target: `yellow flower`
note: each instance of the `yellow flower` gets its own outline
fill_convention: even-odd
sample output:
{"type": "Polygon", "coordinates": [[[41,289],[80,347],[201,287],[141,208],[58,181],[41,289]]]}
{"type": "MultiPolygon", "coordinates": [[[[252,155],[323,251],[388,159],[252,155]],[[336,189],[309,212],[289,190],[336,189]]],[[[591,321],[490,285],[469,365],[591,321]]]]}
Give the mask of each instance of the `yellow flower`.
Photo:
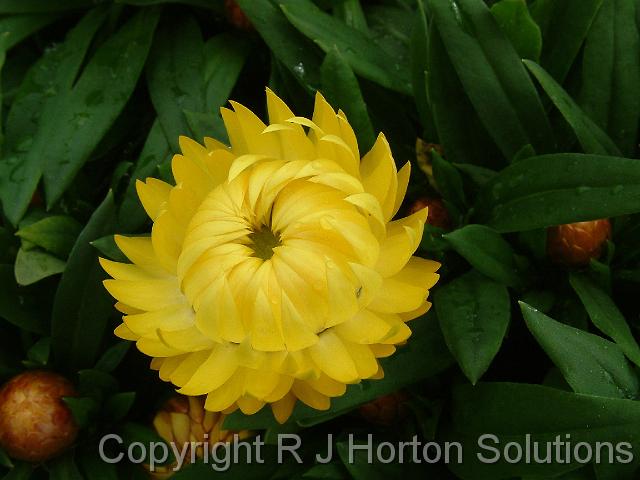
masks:
{"type": "Polygon", "coordinates": [[[137,342],[138,349],[153,358],[151,365],[163,380],[173,382],[185,396],[207,395],[205,409],[229,413],[237,409],[251,415],[269,403],[278,422],[287,420],[297,399],[316,409],[328,409],[331,397],[343,395],[347,385],[384,376],[377,359],[391,355],[412,334],[406,322],[429,310],[428,291],[438,279],[436,262],[412,256],[420,242],[427,213],[426,208],[406,218],[391,221],[401,205],[408,184],[410,164],[397,171],[386,139],[381,133],[371,151],[361,159],[354,133],[342,111],[336,113],[318,93],[312,120],[295,116],[274,93],[267,89],[268,127],[243,105],[232,102],[233,110],[221,109],[231,148],[207,137],[203,146],[183,136],[180,140],[182,154],[174,156],[172,165],[176,186],[151,178],[137,184],[140,199],[153,222],[151,237],[116,237],[117,244],[133,264],[101,260],[102,267],[114,278],[104,282],[124,317],[115,335],[137,342]]]}
{"type": "MultiPolygon", "coordinates": [[[[204,397],[194,397],[176,396],[169,399],[156,415],[153,421],[153,426],[158,435],[169,444],[173,443],[178,452],[184,452],[183,459],[188,463],[194,463],[199,460],[210,458],[213,451],[223,444],[229,444],[237,440],[241,441],[254,435],[253,432],[245,430],[239,431],[224,430],[223,425],[225,418],[224,414],[204,411],[204,397]]],[[[152,478],[159,479],[165,479],[170,478],[180,466],[176,463],[164,466],[153,465],[152,478]]],[[[147,470],[151,470],[151,465],[146,465],[147,470]]]]}

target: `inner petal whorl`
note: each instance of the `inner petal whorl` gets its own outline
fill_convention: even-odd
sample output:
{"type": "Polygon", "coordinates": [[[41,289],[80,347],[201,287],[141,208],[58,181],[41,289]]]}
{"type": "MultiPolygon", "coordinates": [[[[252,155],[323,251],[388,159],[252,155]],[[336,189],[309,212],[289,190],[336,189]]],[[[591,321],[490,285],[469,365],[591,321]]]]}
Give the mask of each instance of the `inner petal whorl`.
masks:
{"type": "Polygon", "coordinates": [[[248,236],[251,241],[250,246],[256,256],[264,260],[270,260],[274,253],[274,249],[282,244],[280,236],[278,233],[272,232],[268,226],[264,225],[251,232],[248,236]]]}

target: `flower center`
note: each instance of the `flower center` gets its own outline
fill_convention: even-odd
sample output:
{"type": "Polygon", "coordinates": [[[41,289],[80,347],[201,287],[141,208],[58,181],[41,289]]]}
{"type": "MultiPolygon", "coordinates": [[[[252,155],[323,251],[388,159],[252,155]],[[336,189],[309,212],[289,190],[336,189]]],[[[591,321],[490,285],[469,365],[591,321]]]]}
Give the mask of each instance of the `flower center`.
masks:
{"type": "Polygon", "coordinates": [[[273,232],[266,226],[262,226],[247,236],[253,243],[249,246],[253,249],[255,256],[264,260],[270,260],[274,253],[273,249],[276,247],[281,245],[280,235],[273,232]]]}

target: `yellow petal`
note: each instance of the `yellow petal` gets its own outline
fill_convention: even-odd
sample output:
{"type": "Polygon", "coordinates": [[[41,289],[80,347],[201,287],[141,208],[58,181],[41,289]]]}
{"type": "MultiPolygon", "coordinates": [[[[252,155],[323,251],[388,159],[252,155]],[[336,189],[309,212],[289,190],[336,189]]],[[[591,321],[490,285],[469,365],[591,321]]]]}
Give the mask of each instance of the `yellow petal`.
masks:
{"type": "Polygon", "coordinates": [[[292,391],[295,396],[304,403],[318,410],[326,410],[330,408],[330,399],[326,396],[318,392],[312,388],[304,381],[297,381],[293,384],[292,391]]]}
{"type": "Polygon", "coordinates": [[[264,400],[267,396],[271,395],[278,386],[281,376],[282,375],[264,368],[256,370],[247,370],[245,388],[245,393],[257,399],[264,400]]]}
{"type": "Polygon", "coordinates": [[[385,220],[390,220],[393,215],[396,200],[397,184],[396,169],[389,145],[383,134],[380,134],[374,145],[369,153],[363,157],[360,166],[360,173],[365,190],[375,196],[379,201],[385,220]]]}
{"type": "Polygon", "coordinates": [[[162,361],[158,369],[159,373],[159,377],[164,381],[170,381],[170,377],[177,368],[186,358],[190,354],[184,354],[175,356],[158,359],[153,359],[162,361]]]}
{"type": "Polygon", "coordinates": [[[133,315],[144,312],[142,310],[136,309],[132,307],[121,302],[116,302],[115,307],[118,311],[127,315],[133,315]]]}
{"type": "Polygon", "coordinates": [[[192,325],[194,320],[194,316],[192,308],[186,303],[168,305],[170,306],[153,311],[135,314],[131,314],[124,317],[125,324],[135,333],[142,336],[155,336],[157,329],[178,330],[186,328],[192,325]]]}
{"type": "Polygon", "coordinates": [[[204,137],[204,139],[205,147],[210,151],[215,151],[220,150],[229,151],[230,149],[228,146],[218,140],[215,139],[210,137],[204,137]]]}
{"type": "Polygon", "coordinates": [[[177,286],[176,279],[159,279],[161,280],[137,281],[113,280],[106,280],[103,282],[105,287],[113,297],[135,308],[147,311],[153,311],[184,303],[184,298],[177,286]]]}
{"type": "Polygon", "coordinates": [[[351,383],[356,382],[359,378],[358,372],[355,364],[348,351],[337,335],[330,330],[327,330],[320,335],[320,340],[313,346],[309,348],[310,355],[315,363],[326,375],[335,380],[345,383],[351,383]]]}
{"type": "Polygon", "coordinates": [[[378,370],[378,363],[369,346],[350,342],[343,342],[348,352],[356,367],[360,378],[369,378],[375,374],[378,370]]]}
{"type": "Polygon", "coordinates": [[[276,139],[270,135],[262,133],[266,126],[254,113],[242,105],[234,101],[230,101],[235,113],[240,130],[249,151],[255,154],[260,154],[269,156],[277,159],[281,153],[280,147],[276,139]]]}
{"type": "Polygon", "coordinates": [[[171,348],[185,352],[194,352],[202,350],[210,350],[215,344],[212,340],[202,334],[197,327],[193,325],[179,330],[168,330],[158,329],[157,332],[158,336],[162,342],[171,348]]]}
{"type": "Polygon", "coordinates": [[[237,403],[241,411],[246,415],[252,415],[259,411],[265,404],[265,402],[259,400],[249,396],[245,395],[237,399],[237,403]]]}
{"type": "Polygon", "coordinates": [[[387,227],[387,236],[382,242],[380,248],[380,254],[375,269],[384,277],[389,277],[398,273],[407,263],[420,244],[424,226],[427,216],[426,208],[402,219],[390,222],[387,227]]]}
{"type": "Polygon", "coordinates": [[[394,354],[397,348],[393,345],[387,344],[374,344],[369,346],[372,352],[376,358],[385,358],[390,356],[394,354]]]}
{"type": "Polygon", "coordinates": [[[109,275],[115,279],[124,280],[132,280],[143,281],[152,280],[160,278],[168,278],[166,274],[158,275],[157,273],[146,270],[134,264],[128,264],[117,262],[102,258],[99,258],[99,262],[102,267],[109,275]]]}
{"type": "Polygon", "coordinates": [[[335,397],[343,395],[346,391],[346,385],[343,383],[334,380],[327,376],[323,374],[317,379],[312,379],[306,380],[306,383],[312,388],[323,395],[330,397],[335,397]]]}
{"type": "Polygon", "coordinates": [[[125,340],[135,341],[139,339],[140,337],[134,333],[124,324],[120,324],[114,331],[114,334],[118,337],[125,340]]]}
{"type": "Polygon", "coordinates": [[[296,398],[293,394],[289,394],[281,399],[271,404],[272,411],[277,422],[283,424],[288,420],[292,413],[296,402],[296,398]]]}
{"type": "Polygon", "coordinates": [[[411,165],[408,161],[397,173],[397,180],[398,184],[396,194],[392,216],[396,215],[396,214],[400,208],[405,197],[409,181],[411,169],[411,165]]]}
{"type": "Polygon", "coordinates": [[[378,296],[373,300],[369,306],[374,311],[390,313],[407,312],[420,308],[425,301],[429,290],[437,281],[439,277],[435,272],[440,265],[436,262],[416,257],[412,257],[404,268],[397,274],[384,280],[378,296]]]}
{"type": "Polygon", "coordinates": [[[217,341],[225,340],[231,342],[239,343],[246,337],[247,332],[242,322],[237,304],[227,279],[225,276],[220,276],[203,294],[200,304],[196,313],[196,324],[202,333],[211,339],[217,341]]]}
{"type": "Polygon", "coordinates": [[[212,411],[221,411],[227,408],[236,402],[239,397],[243,394],[243,388],[245,380],[245,372],[241,369],[224,384],[224,385],[208,394],[205,404],[205,409],[212,411]]]}
{"type": "Polygon", "coordinates": [[[118,247],[127,258],[135,264],[147,270],[156,274],[168,275],[166,271],[160,267],[152,244],[151,237],[127,237],[120,235],[115,235],[114,239],[118,247]]]}
{"type": "Polygon", "coordinates": [[[338,119],[340,130],[340,136],[347,144],[352,152],[355,158],[359,158],[360,156],[357,140],[355,133],[353,129],[349,123],[345,114],[342,110],[338,110],[338,119]]]}
{"type": "Polygon", "coordinates": [[[151,220],[154,220],[166,206],[172,186],[154,178],[147,178],[145,182],[136,179],[136,189],[139,197],[144,208],[151,220]]]}
{"type": "Polygon", "coordinates": [[[194,159],[186,156],[177,154],[172,158],[172,171],[177,185],[181,184],[196,194],[202,201],[213,187],[213,183],[209,177],[208,173],[203,165],[199,165],[194,159]]]}
{"type": "MultiPolygon", "coordinates": [[[[179,393],[186,395],[200,395],[208,393],[222,387],[238,370],[238,363],[235,348],[229,346],[219,345],[212,350],[206,360],[199,365],[192,374],[179,391],[179,393]]],[[[207,408],[211,410],[219,411],[223,408],[217,409],[207,408]]]]}
{"type": "Polygon", "coordinates": [[[175,219],[170,211],[164,211],[157,218],[152,228],[152,242],[157,261],[167,272],[174,274],[176,273],[178,259],[180,254],[183,241],[184,229],[175,219]]]}
{"type": "Polygon", "coordinates": [[[373,344],[378,342],[387,336],[391,330],[392,326],[389,322],[384,320],[386,314],[375,313],[367,309],[363,309],[347,321],[335,327],[336,333],[341,337],[352,342],[366,344],[373,344]]]}
{"type": "Polygon", "coordinates": [[[281,375],[277,384],[273,391],[263,397],[264,400],[270,403],[277,402],[285,397],[289,392],[294,381],[294,378],[286,375],[281,375]]]}
{"type": "Polygon", "coordinates": [[[136,343],[137,348],[146,355],[154,357],[169,357],[182,354],[184,352],[172,348],[163,343],[159,339],[147,338],[140,338],[136,343]]]}

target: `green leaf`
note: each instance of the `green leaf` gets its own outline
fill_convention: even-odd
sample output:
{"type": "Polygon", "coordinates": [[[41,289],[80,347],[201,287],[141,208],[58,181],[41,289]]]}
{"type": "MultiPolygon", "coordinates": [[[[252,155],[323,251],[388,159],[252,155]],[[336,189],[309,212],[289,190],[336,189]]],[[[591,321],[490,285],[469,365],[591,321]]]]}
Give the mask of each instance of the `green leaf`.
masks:
{"type": "Polygon", "coordinates": [[[35,14],[36,15],[29,14],[25,15],[13,15],[0,19],[0,36],[3,47],[8,50],[45,26],[59,19],[60,15],[45,14],[47,15],[35,14]]]}
{"type": "Polygon", "coordinates": [[[452,63],[479,117],[506,158],[511,159],[524,145],[531,144],[539,153],[554,149],[553,133],[537,92],[514,48],[504,34],[482,0],[459,0],[453,4],[450,0],[431,0],[431,9],[434,19],[452,63]]]}
{"type": "MultiPolygon", "coordinates": [[[[163,131],[160,121],[156,119],[151,128],[141,152],[136,163],[118,213],[118,224],[124,232],[131,232],[139,230],[149,219],[138,198],[136,188],[136,181],[144,179],[157,173],[159,166],[171,158],[171,150],[163,131]]],[[[106,251],[101,250],[102,253],[109,255],[106,251]]]]}
{"type": "Polygon", "coordinates": [[[52,316],[52,344],[55,361],[61,367],[68,370],[76,370],[93,365],[99,352],[108,319],[112,312],[111,300],[101,283],[105,276],[98,262],[96,253],[90,242],[111,232],[115,222],[115,208],[111,191],[106,198],[93,214],[78,238],[72,250],[65,270],[55,295],[52,316]]]}
{"type": "Polygon", "coordinates": [[[475,208],[478,219],[500,232],[524,231],[549,226],[618,216],[640,211],[640,171],[637,160],[605,156],[576,154],[554,154],[529,158],[513,164],[501,172],[485,186],[475,208]]]}
{"type": "Polygon", "coordinates": [[[372,124],[356,77],[340,51],[336,47],[328,52],[321,66],[322,82],[322,91],[333,108],[339,108],[344,111],[357,136],[359,146],[361,151],[368,151],[373,145],[375,141],[375,136],[372,124]]]}
{"type": "Polygon", "coordinates": [[[0,465],[2,466],[10,469],[14,467],[13,463],[4,449],[0,448],[0,465]]]}
{"type": "Polygon", "coordinates": [[[205,95],[204,112],[216,112],[225,105],[238,79],[252,47],[251,43],[243,36],[226,33],[214,36],[204,44],[204,75],[205,95]]]}
{"type": "Polygon", "coordinates": [[[594,325],[605,334],[614,340],[627,357],[636,364],[640,366],[640,349],[624,317],[614,302],[604,291],[599,288],[584,275],[576,273],[572,273],[570,277],[570,283],[584,305],[594,325]]]}
{"type": "Polygon", "coordinates": [[[582,78],[581,104],[585,112],[601,127],[606,130],[625,156],[631,156],[636,149],[636,141],[640,111],[640,39],[636,22],[637,4],[634,0],[605,0],[590,30],[585,43],[582,78]]]}
{"type": "Polygon", "coordinates": [[[457,163],[453,165],[464,174],[476,185],[482,187],[492,179],[498,173],[496,171],[483,167],[471,164],[459,164],[457,163]]]}
{"type": "Polygon", "coordinates": [[[521,295],[521,299],[523,302],[544,313],[548,313],[554,306],[556,302],[556,297],[553,292],[546,290],[530,290],[521,295]]]}
{"type": "Polygon", "coordinates": [[[413,94],[424,132],[424,138],[436,138],[436,134],[435,127],[431,105],[427,93],[427,88],[426,75],[429,68],[429,31],[423,4],[420,0],[418,3],[418,9],[412,34],[410,52],[411,52],[411,64],[412,84],[413,94]]]}
{"type": "MultiPolygon", "coordinates": [[[[348,386],[347,391],[343,396],[332,399],[331,408],[326,411],[318,411],[299,404],[294,410],[291,421],[303,426],[312,426],[339,416],[365,403],[398,390],[421,379],[430,377],[449,367],[454,362],[447,349],[434,314],[430,312],[425,316],[413,320],[410,324],[413,333],[406,345],[399,348],[395,354],[380,361],[385,373],[384,379],[368,381],[355,385],[348,386]]],[[[256,414],[247,417],[239,412],[230,415],[225,419],[224,428],[233,430],[269,428],[278,425],[269,410],[265,408],[256,414]]]]}
{"type": "Polygon", "coordinates": [[[159,14],[156,9],[145,9],[133,17],[98,49],[71,90],[62,94],[62,100],[55,112],[44,111],[39,130],[29,154],[41,156],[46,159],[44,167],[44,182],[47,204],[50,208],[62,195],[86,160],[121,112],[136,86],[147,56],[159,14]]]}
{"type": "Polygon", "coordinates": [[[66,216],[49,216],[20,229],[16,233],[19,237],[41,247],[59,257],[66,258],[71,250],[82,227],[77,221],[70,217],[66,216]]]}
{"type": "MultiPolygon", "coordinates": [[[[564,462],[566,457],[563,452],[559,461],[548,463],[522,461],[508,464],[503,454],[499,461],[493,464],[479,461],[478,453],[493,459],[494,453],[478,446],[479,436],[489,433],[498,436],[499,446],[488,440],[487,445],[498,447],[501,453],[509,442],[517,442],[523,449],[537,442],[540,446],[540,454],[544,458],[546,442],[553,442],[559,435],[564,442],[568,433],[573,446],[585,441],[593,446],[598,442],[610,442],[614,445],[625,441],[634,444],[633,452],[637,451],[637,432],[640,425],[640,403],[635,401],[577,394],[538,385],[507,383],[482,383],[476,386],[462,385],[454,388],[451,416],[453,422],[445,439],[463,442],[463,463],[452,462],[449,466],[459,477],[467,479],[501,479],[533,475],[546,479],[581,467],[572,454],[572,461],[564,462]]],[[[603,461],[609,462],[606,448],[603,452],[603,461]]]]}
{"type": "Polygon", "coordinates": [[[202,66],[204,44],[198,23],[191,15],[183,14],[168,21],[168,17],[165,18],[154,41],[147,68],[147,76],[149,92],[163,130],[173,152],[179,152],[178,140],[180,135],[192,136],[183,111],[188,110],[202,112],[204,108],[204,90],[202,66]]]}
{"type": "Polygon", "coordinates": [[[120,392],[109,397],[106,400],[103,407],[104,413],[106,417],[113,421],[120,421],[126,416],[135,402],[136,392],[120,392]]]}
{"type": "Polygon", "coordinates": [[[575,133],[585,153],[616,155],[620,156],[620,151],[610,138],[585,114],[566,91],[546,72],[537,64],[529,60],[524,60],[525,65],[540,83],[543,88],[575,133]]]}
{"type": "Polygon", "coordinates": [[[106,372],[95,369],[86,369],[78,371],[78,391],[81,396],[90,397],[99,402],[106,396],[115,393],[118,389],[118,382],[114,376],[106,372]]]}
{"type": "Polygon", "coordinates": [[[320,65],[322,58],[317,48],[295,29],[280,10],[269,0],[237,0],[238,5],[249,19],[275,56],[292,74],[300,84],[310,92],[316,89],[320,84],[320,65]]]}
{"type": "Polygon", "coordinates": [[[434,178],[439,192],[446,201],[451,202],[454,206],[460,210],[465,210],[466,205],[466,201],[462,177],[456,168],[449,162],[443,159],[435,149],[431,153],[434,178]]]}
{"type": "Polygon", "coordinates": [[[385,51],[379,48],[372,48],[371,39],[358,30],[352,28],[320,10],[309,0],[281,0],[280,5],[286,17],[297,29],[319,46],[326,53],[337,47],[347,62],[357,74],[382,86],[401,93],[410,94],[411,90],[410,75],[397,60],[385,51]]]}
{"type": "Polygon", "coordinates": [[[503,286],[474,271],[472,271],[459,277],[436,291],[434,303],[436,307],[441,328],[448,347],[469,380],[474,384],[486,371],[499,350],[508,327],[510,316],[510,301],[507,289],[503,286]]]}
{"type": "Polygon", "coordinates": [[[309,480],[342,480],[347,477],[348,473],[342,463],[336,461],[325,464],[318,464],[313,466],[302,475],[302,479],[309,480]]]}
{"type": "Polygon", "coordinates": [[[76,465],[73,452],[69,452],[53,460],[48,466],[50,480],[70,480],[68,479],[81,480],[84,478],[78,469],[76,465]]]}
{"type": "Polygon", "coordinates": [[[77,461],[86,478],[90,478],[92,480],[119,480],[117,468],[115,464],[108,463],[101,459],[97,451],[92,451],[84,453],[77,458],[77,461]]]}
{"type": "Polygon", "coordinates": [[[128,263],[128,259],[120,250],[115,242],[114,235],[107,235],[89,243],[94,247],[104,256],[109,259],[120,262],[128,263]]]}
{"type": "Polygon", "coordinates": [[[459,164],[478,164],[491,167],[499,166],[504,163],[497,147],[476,113],[446,51],[439,31],[432,22],[428,47],[428,73],[425,72],[427,88],[427,96],[432,109],[435,126],[439,140],[446,152],[447,157],[451,162],[459,164]]]}
{"type": "Polygon", "coordinates": [[[35,300],[31,297],[26,295],[24,289],[19,288],[15,280],[14,269],[14,265],[0,265],[0,284],[3,286],[0,289],[0,316],[19,328],[33,333],[42,334],[46,333],[46,328],[44,319],[40,313],[34,307],[35,300]]]}
{"type": "Polygon", "coordinates": [[[521,309],[528,328],[554,363],[560,370],[566,380],[575,392],[614,398],[636,398],[640,389],[637,376],[617,345],[603,338],[558,322],[543,314],[527,304],[520,302],[521,309]]]}
{"type": "Polygon", "coordinates": [[[26,250],[22,247],[18,252],[15,263],[14,271],[16,280],[18,284],[24,286],[33,284],[43,279],[63,272],[66,266],[65,262],[41,250],[26,250]]]}
{"type": "Polygon", "coordinates": [[[224,6],[219,2],[212,2],[209,0],[115,0],[116,3],[146,7],[154,5],[159,5],[169,3],[188,5],[200,8],[217,11],[222,14],[224,10],[224,6]]]}
{"type": "Polygon", "coordinates": [[[70,410],[77,425],[81,428],[85,428],[93,422],[99,410],[99,405],[95,399],[86,397],[64,397],[63,400],[70,410]]]}
{"type": "MultiPolygon", "coordinates": [[[[350,449],[350,442],[344,441],[337,443],[336,448],[339,456],[350,475],[349,477],[344,476],[341,478],[352,478],[356,480],[377,480],[407,478],[441,478],[442,473],[439,466],[430,465],[425,462],[415,463],[411,457],[404,457],[401,463],[398,456],[395,461],[384,462],[374,453],[370,462],[367,450],[354,450],[350,449]]],[[[380,445],[384,447],[383,442],[372,441],[373,452],[377,451],[380,445]]],[[[359,442],[355,440],[352,445],[368,445],[368,439],[359,442]]],[[[386,455],[389,450],[381,447],[382,455],[386,455]]],[[[421,454],[417,453],[418,461],[421,454]]]]}
{"type": "Polygon", "coordinates": [[[55,49],[50,49],[28,72],[9,111],[6,123],[6,135],[7,141],[3,149],[5,154],[0,161],[0,196],[5,214],[13,225],[17,225],[28,207],[42,174],[43,157],[34,152],[34,142],[37,137],[40,143],[50,142],[52,138],[45,138],[41,131],[45,112],[57,121],[58,110],[63,99],[63,93],[70,90],[81,66],[92,39],[106,17],[107,9],[97,8],[89,12],[68,34],[64,42],[55,49]]]}
{"type": "Polygon", "coordinates": [[[18,240],[14,235],[14,233],[7,228],[0,227],[0,264],[5,263],[13,263],[19,247],[20,242],[18,240]]]}
{"type": "Polygon", "coordinates": [[[465,258],[476,270],[497,282],[507,286],[516,287],[522,286],[524,281],[514,260],[514,252],[510,244],[496,231],[486,226],[472,224],[451,232],[443,236],[461,256],[465,258]]]}
{"type": "Polygon", "coordinates": [[[104,0],[66,0],[63,2],[53,2],[50,0],[0,0],[0,14],[16,14],[31,13],[54,12],[93,7],[104,0]]]}
{"type": "Polygon", "coordinates": [[[50,337],[44,337],[36,342],[36,343],[28,349],[27,356],[28,360],[40,366],[45,366],[48,362],[50,353],[51,341],[50,337]]]}
{"type": "Polygon", "coordinates": [[[183,114],[194,139],[200,140],[205,137],[211,137],[228,144],[228,135],[219,111],[226,103],[237,81],[251,47],[246,38],[225,33],[212,38],[204,44],[203,70],[204,74],[202,88],[204,95],[202,102],[195,110],[184,109],[183,114]]]}
{"type": "Polygon", "coordinates": [[[25,462],[16,464],[6,475],[2,477],[2,480],[30,480],[32,472],[34,468],[31,464],[25,462]]]}
{"type": "Polygon", "coordinates": [[[129,350],[132,342],[126,341],[121,341],[107,349],[96,363],[94,369],[109,373],[113,372],[120,364],[129,350]]]}
{"type": "Polygon", "coordinates": [[[525,0],[500,0],[491,7],[491,11],[502,30],[510,40],[520,57],[538,61],[542,48],[542,35],[539,27],[532,18],[530,14],[525,0]]]}
{"type": "Polygon", "coordinates": [[[561,1],[551,0],[537,0],[531,7],[532,16],[541,27],[543,40],[543,48],[540,62],[544,69],[559,83],[563,83],[584,41],[603,0],[565,0],[561,1]]]}
{"type": "Polygon", "coordinates": [[[333,8],[334,16],[340,18],[343,22],[349,26],[365,33],[369,32],[367,22],[360,0],[345,0],[336,4],[333,8]]]}

